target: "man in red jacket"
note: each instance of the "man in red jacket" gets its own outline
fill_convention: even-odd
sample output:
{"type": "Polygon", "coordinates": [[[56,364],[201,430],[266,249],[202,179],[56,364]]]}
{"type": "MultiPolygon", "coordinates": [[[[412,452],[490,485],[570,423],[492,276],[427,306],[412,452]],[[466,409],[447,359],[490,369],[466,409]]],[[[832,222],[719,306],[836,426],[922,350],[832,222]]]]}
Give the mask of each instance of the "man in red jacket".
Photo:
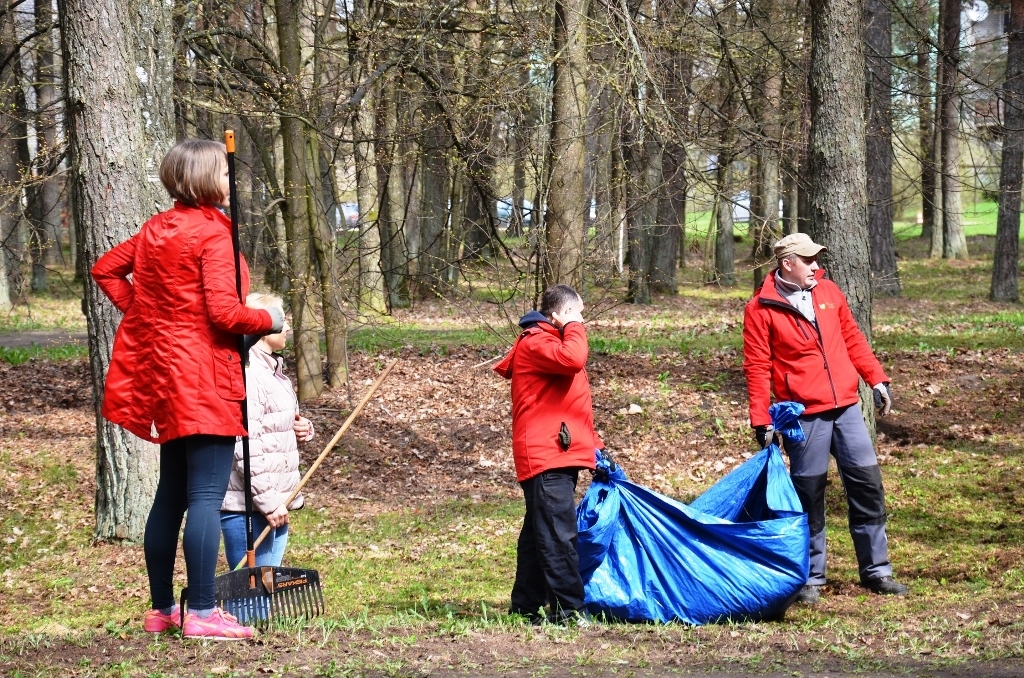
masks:
{"type": "Polygon", "coordinates": [[[583,585],[579,570],[574,494],[580,468],[595,469],[595,450],[605,447],[594,430],[590,387],[585,368],[589,348],[582,318],[583,299],[568,285],[553,285],[542,294],[540,313],[532,310],[520,319],[521,333],[510,353],[493,369],[511,382],[513,454],[518,480],[524,492],[526,512],[518,542],[516,578],[511,595],[511,613],[524,615],[534,623],[543,622],[545,604],[551,604],[550,621],[586,625],[583,585]]]}
{"type": "Polygon", "coordinates": [[[835,458],[847,497],[850,530],[858,560],[861,585],[879,594],[904,595],[909,588],[893,579],[887,548],[884,492],[876,455],[859,407],[858,377],[872,386],[880,417],[891,411],[889,380],[857,325],[843,293],[832,281],[826,279],[815,258],[827,248],[814,243],[808,235],[797,233],[778,240],[774,249],[778,265],[746,306],[744,317],[744,371],[747,382],[750,422],[763,449],[773,436],[768,409],[772,393],[778,401],[797,401],[806,407],[800,422],[807,439],[803,442],[784,440],[792,479],[808,518],[811,535],[809,579],[795,600],[815,605],[826,581],[825,491],[830,452],[835,458]]]}

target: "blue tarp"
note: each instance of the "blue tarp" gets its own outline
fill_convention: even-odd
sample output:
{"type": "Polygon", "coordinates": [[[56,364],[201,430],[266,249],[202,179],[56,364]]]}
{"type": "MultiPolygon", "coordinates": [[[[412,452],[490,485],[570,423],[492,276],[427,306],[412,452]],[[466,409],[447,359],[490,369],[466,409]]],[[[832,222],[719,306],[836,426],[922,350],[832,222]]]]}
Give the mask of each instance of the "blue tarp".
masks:
{"type": "MultiPolygon", "coordinates": [[[[689,506],[628,481],[620,467],[609,472],[607,482],[595,479],[577,509],[579,560],[589,612],[627,621],[706,623],[727,620],[779,618],[808,577],[810,530],[778,447],[773,443],[720,480],[689,506]]],[[[797,420],[804,406],[786,402],[771,406],[773,425],[789,437],[804,439],[797,420]]],[[[608,461],[598,458],[598,467],[608,470],[608,461]]]]}

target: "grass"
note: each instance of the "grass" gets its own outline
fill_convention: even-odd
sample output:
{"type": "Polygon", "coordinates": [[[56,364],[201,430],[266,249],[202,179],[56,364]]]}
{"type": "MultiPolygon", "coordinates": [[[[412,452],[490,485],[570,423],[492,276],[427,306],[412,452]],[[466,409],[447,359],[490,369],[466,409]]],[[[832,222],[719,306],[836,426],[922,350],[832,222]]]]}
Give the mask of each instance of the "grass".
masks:
{"type": "Polygon", "coordinates": [[[32,360],[45,359],[43,360],[57,361],[76,360],[88,357],[88,346],[84,344],[63,344],[65,345],[44,346],[34,345],[30,347],[0,347],[0,361],[16,366],[32,360]]]}
{"type": "MultiPolygon", "coordinates": [[[[998,215],[998,203],[988,200],[981,200],[974,203],[965,203],[962,215],[962,220],[965,236],[994,236],[996,232],[996,227],[998,215]]],[[[921,236],[921,227],[917,222],[917,212],[915,207],[906,211],[894,224],[897,238],[903,240],[921,236]]]]}
{"type": "Polygon", "coordinates": [[[370,353],[407,349],[411,349],[422,355],[429,354],[443,356],[460,347],[486,347],[506,344],[505,339],[490,329],[475,327],[467,328],[437,329],[412,326],[396,327],[366,327],[348,334],[348,345],[350,350],[363,351],[370,353]]]}
{"type": "Polygon", "coordinates": [[[55,271],[49,278],[49,290],[44,293],[33,293],[26,302],[18,303],[6,312],[0,313],[0,334],[4,334],[23,331],[36,331],[57,330],[67,332],[86,332],[86,321],[81,308],[81,286],[74,283],[66,272],[55,271]]]}

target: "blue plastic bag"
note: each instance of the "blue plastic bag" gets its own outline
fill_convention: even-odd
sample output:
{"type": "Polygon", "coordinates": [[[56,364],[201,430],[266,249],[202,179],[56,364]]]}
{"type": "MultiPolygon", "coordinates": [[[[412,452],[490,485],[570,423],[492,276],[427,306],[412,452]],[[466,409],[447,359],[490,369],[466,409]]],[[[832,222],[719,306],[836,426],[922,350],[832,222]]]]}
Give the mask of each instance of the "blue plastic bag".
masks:
{"type": "MultiPolygon", "coordinates": [[[[627,621],[681,622],[700,624],[731,619],[769,619],[779,617],[808,578],[810,530],[778,447],[773,443],[711,487],[689,506],[628,481],[621,467],[610,471],[608,461],[599,458],[597,467],[607,472],[607,481],[595,480],[577,508],[578,552],[589,612],[627,621]]],[[[788,437],[804,438],[797,420],[804,406],[787,402],[771,406],[773,425],[788,437]]]]}

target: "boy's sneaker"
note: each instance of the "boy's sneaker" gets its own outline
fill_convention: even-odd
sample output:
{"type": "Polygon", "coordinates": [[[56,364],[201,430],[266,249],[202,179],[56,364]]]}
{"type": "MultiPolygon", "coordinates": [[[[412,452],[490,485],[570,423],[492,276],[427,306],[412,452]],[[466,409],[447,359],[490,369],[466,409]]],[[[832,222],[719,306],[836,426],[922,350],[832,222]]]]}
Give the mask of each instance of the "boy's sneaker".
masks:
{"type": "Polygon", "coordinates": [[[171,614],[164,614],[160,610],[152,609],[146,611],[144,618],[143,629],[145,632],[156,633],[161,633],[170,630],[179,628],[181,625],[180,607],[175,606],[171,614]]]}
{"type": "Polygon", "coordinates": [[[538,626],[542,624],[546,621],[546,617],[538,611],[530,612],[517,609],[510,609],[509,614],[523,617],[531,626],[538,626]]]}
{"type": "Polygon", "coordinates": [[[182,629],[184,638],[203,638],[213,640],[240,640],[253,638],[253,628],[239,624],[235,617],[225,612],[219,608],[215,608],[212,614],[206,618],[201,618],[193,613],[186,613],[182,629]]]}
{"type": "Polygon", "coordinates": [[[589,612],[585,610],[562,610],[557,613],[550,615],[548,619],[549,623],[570,627],[585,629],[592,626],[591,618],[589,612]]]}

